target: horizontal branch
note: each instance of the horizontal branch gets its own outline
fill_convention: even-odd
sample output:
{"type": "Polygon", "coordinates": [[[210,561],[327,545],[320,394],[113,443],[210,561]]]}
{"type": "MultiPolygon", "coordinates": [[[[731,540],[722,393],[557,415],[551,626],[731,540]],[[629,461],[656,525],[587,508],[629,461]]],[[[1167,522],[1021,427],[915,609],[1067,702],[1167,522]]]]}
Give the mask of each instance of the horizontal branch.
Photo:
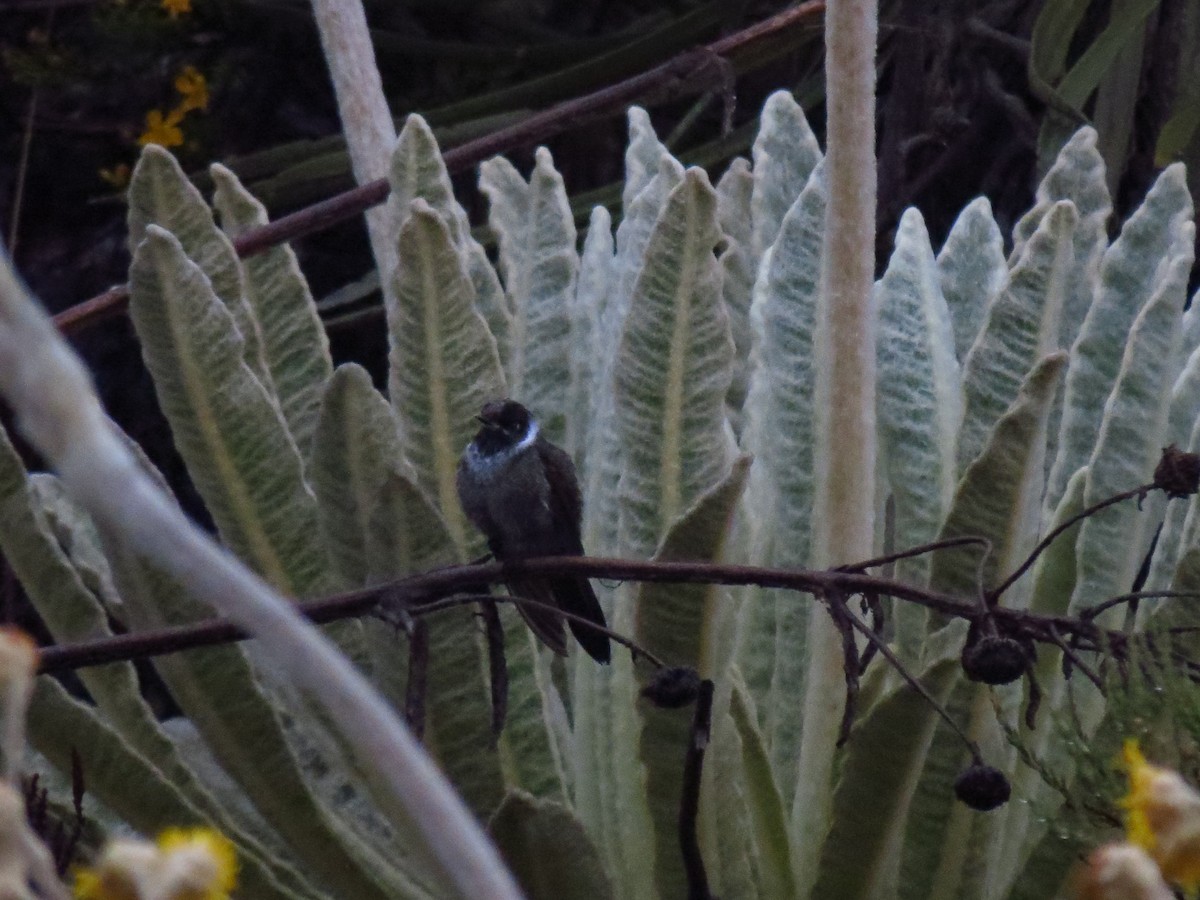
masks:
{"type": "MultiPolygon", "coordinates": [[[[978,603],[896,581],[855,572],[773,568],[693,562],[634,561],[583,557],[549,557],[504,565],[492,563],[441,568],[382,585],[303,603],[299,607],[312,622],[323,623],[368,614],[383,600],[417,610],[424,605],[456,593],[475,593],[480,583],[499,583],[515,575],[581,575],[591,578],[632,582],[714,584],[733,586],[753,585],[821,596],[834,591],[844,596],[867,594],[889,596],[924,606],[945,616],[972,620],[980,615],[978,603]]],[[[225,619],[41,648],[40,672],[47,673],[159,655],[246,639],[246,633],[225,619]]],[[[1072,633],[1097,641],[1103,633],[1090,623],[1063,616],[1046,616],[998,607],[990,611],[996,622],[1039,641],[1055,643],[1055,634],[1072,633]]]]}
{"type": "MultiPolygon", "coordinates": [[[[826,0],[811,0],[702,47],[684,51],[652,69],[593,92],[556,104],[524,118],[519,122],[444,151],[445,166],[452,173],[461,172],[493,156],[538,143],[591,119],[620,112],[639,100],[666,92],[673,96],[686,96],[725,86],[729,73],[726,61],[783,39],[788,33],[822,16],[826,0]]],[[[387,199],[390,190],[386,179],[379,179],[323,200],[259,227],[246,230],[233,243],[240,258],[251,256],[288,241],[318,232],[362,213],[387,199]]],[[[118,285],[53,317],[60,330],[68,334],[124,311],[128,303],[128,285],[118,285]]]]}

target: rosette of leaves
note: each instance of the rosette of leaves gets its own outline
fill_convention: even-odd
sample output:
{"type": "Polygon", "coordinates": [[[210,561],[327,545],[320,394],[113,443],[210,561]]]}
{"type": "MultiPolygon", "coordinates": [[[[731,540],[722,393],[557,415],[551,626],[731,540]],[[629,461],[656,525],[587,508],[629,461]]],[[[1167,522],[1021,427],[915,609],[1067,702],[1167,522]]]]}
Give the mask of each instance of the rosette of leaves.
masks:
{"type": "MultiPolygon", "coordinates": [[[[641,110],[632,110],[620,226],[598,208],[581,242],[550,154],[542,149],[528,178],[499,158],[480,171],[500,254],[495,269],[472,236],[427,124],[411,116],[397,142],[391,174],[399,264],[390,279],[388,395],[353,363],[334,370],[310,293],[288,248],[238,261],[227,236],[265,220],[262,209],[223,168],[213,169],[220,224],[166,152],[147,147],[130,186],[131,317],[177,445],[227,547],[278,588],[301,600],[478,556],[482,544],[457,507],[453,472],[482,402],[510,394],[534,407],[549,438],[573,451],[585,491],[585,546],[594,554],[803,567],[810,562],[812,496],[821,461],[813,423],[855,410],[823,410],[812,386],[826,359],[813,327],[823,314],[820,246],[826,199],[821,151],[795,100],[783,93],[768,100],[753,153],[716,181],[670,156],[641,110]]],[[[899,562],[896,579],[972,598],[1014,569],[1046,530],[1093,501],[1149,480],[1162,445],[1199,449],[1200,319],[1183,308],[1193,243],[1192,208],[1179,167],[1166,169],[1111,244],[1106,234],[1111,208],[1093,132],[1084,128],[1065,146],[1007,245],[985,199],[969,204],[936,255],[918,211],[905,213],[885,275],[877,285],[880,549],[969,534],[988,539],[990,554],[968,546],[899,562]]],[[[835,747],[842,674],[820,665],[806,637],[824,607],[776,589],[597,584],[611,624],[666,660],[716,682],[711,739],[701,785],[698,838],[713,893],[724,898],[1050,896],[1077,849],[1050,827],[1055,795],[1004,740],[1011,731],[1039,758],[1066,759],[1061,732],[1021,730],[1022,683],[993,688],[966,680],[958,663],[966,628],[898,602],[888,608],[888,640],[927,690],[944,701],[1023,801],[980,814],[955,801],[953,784],[971,758],[926,702],[878,658],[865,673],[856,724],[844,748],[835,747]]],[[[191,651],[152,661],[183,714],[163,723],[147,708],[128,663],[82,670],[86,701],[42,677],[30,727],[37,750],[64,768],[75,745],[105,818],[143,829],[211,820],[238,844],[246,897],[451,897],[339,754],[339,736],[246,645],[191,651]]],[[[480,628],[467,607],[429,616],[425,745],[491,832],[531,897],[677,897],[687,893],[677,828],[689,715],[638,699],[653,672],[622,652],[605,668],[576,653],[563,666],[502,606],[510,692],[508,727],[492,741],[488,660],[480,628]]],[[[58,641],[196,620],[209,614],[151,566],[104,541],[48,474],[28,475],[7,443],[0,454],[0,545],[58,641]]],[[[1193,501],[1112,508],[1070,531],[1000,601],[1039,612],[1070,612],[1128,589],[1162,523],[1150,569],[1153,585],[1194,585],[1199,557],[1193,501]]],[[[330,625],[330,635],[399,707],[407,685],[407,645],[389,627],[370,620],[330,625]]],[[[1043,647],[1034,666],[1051,710],[1076,702],[1093,728],[1106,714],[1100,695],[1075,696],[1055,653],[1043,647]]],[[[1141,627],[1160,610],[1146,604],[1131,627],[1141,627]]]]}

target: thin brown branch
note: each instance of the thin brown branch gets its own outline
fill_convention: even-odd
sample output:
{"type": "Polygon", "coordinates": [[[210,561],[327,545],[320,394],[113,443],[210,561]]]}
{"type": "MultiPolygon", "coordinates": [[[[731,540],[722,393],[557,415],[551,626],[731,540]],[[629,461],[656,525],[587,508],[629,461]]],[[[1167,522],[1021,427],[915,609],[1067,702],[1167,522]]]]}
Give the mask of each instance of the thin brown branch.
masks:
{"type": "Polygon", "coordinates": [[[940,540],[920,545],[916,547],[880,556],[861,562],[839,566],[836,571],[861,573],[871,568],[878,568],[905,559],[923,555],[941,550],[971,545],[991,546],[991,542],[986,538],[971,536],[964,536],[940,540]]]}
{"type": "MultiPolygon", "coordinates": [[[[536,144],[588,120],[624,111],[628,106],[649,96],[688,95],[723,89],[729,77],[726,61],[781,40],[818,19],[825,11],[825,0],[810,0],[703,47],[685,51],[650,70],[588,94],[562,102],[524,118],[520,122],[444,151],[445,166],[452,173],[464,171],[495,155],[536,144]]],[[[387,179],[379,179],[323,200],[260,227],[247,230],[233,242],[238,255],[246,258],[285,242],[309,235],[351,218],[384,201],[390,192],[387,179]]],[[[54,316],[58,328],[68,334],[126,309],[129,289],[121,284],[54,316]]]]}
{"type": "Polygon", "coordinates": [[[849,608],[845,608],[845,615],[848,622],[862,634],[870,642],[877,647],[878,651],[913,690],[917,692],[938,714],[964,743],[978,763],[982,758],[978,745],[967,735],[944,707],[907,668],[882,639],[877,636],[866,623],[861,621],[849,608]]]}
{"type": "MultiPolygon", "coordinates": [[[[582,557],[554,557],[499,564],[453,566],[422,573],[385,585],[355,591],[302,604],[303,611],[313,622],[324,623],[369,613],[383,600],[396,603],[417,616],[469,601],[451,595],[477,592],[480,584],[501,583],[515,575],[543,576],[576,575],[608,580],[662,583],[688,583],[761,586],[823,596],[830,594],[887,596],[920,605],[948,617],[973,620],[979,616],[978,604],[949,595],[874,576],[846,572],[758,567],[694,562],[635,561],[582,557]]],[[[41,648],[40,672],[52,672],[159,655],[246,639],[246,634],[223,619],[65,645],[41,648]]],[[[1057,644],[1056,635],[1069,634],[1083,646],[1104,640],[1117,652],[1124,646],[1122,633],[1099,630],[1093,623],[1066,616],[1049,616],[998,607],[991,611],[1004,634],[1057,644]]],[[[660,668],[667,664],[625,637],[606,629],[605,633],[660,668]]],[[[871,643],[883,654],[886,645],[874,633],[871,643]]]]}
{"type": "Polygon", "coordinates": [[[1062,637],[1055,626],[1051,624],[1049,631],[1052,642],[1056,644],[1070,664],[1081,671],[1094,685],[1102,694],[1106,694],[1101,678],[1082,659],[1076,651],[1062,637]]]}
{"type": "Polygon", "coordinates": [[[644,658],[656,669],[671,668],[667,663],[632,639],[609,628],[552,604],[524,597],[498,595],[458,594],[412,608],[411,615],[422,617],[464,604],[478,602],[485,598],[493,602],[507,602],[554,612],[566,620],[577,623],[593,631],[602,634],[630,650],[633,659],[644,658]]]}
{"type": "Polygon", "coordinates": [[[1190,599],[1194,600],[1200,598],[1200,593],[1196,592],[1164,590],[1162,591],[1135,591],[1117,596],[1081,610],[1079,615],[1082,620],[1090,621],[1109,609],[1122,604],[1145,599],[1190,599]]]}
{"type": "Polygon", "coordinates": [[[1157,486],[1153,483],[1149,483],[1113,496],[1094,504],[1072,516],[1049,532],[1036,546],[1022,563],[996,588],[987,593],[988,605],[996,605],[1003,593],[1025,574],[1058,536],[1085,519],[1108,507],[1129,499],[1137,498],[1140,504],[1142,499],[1157,486]]]}

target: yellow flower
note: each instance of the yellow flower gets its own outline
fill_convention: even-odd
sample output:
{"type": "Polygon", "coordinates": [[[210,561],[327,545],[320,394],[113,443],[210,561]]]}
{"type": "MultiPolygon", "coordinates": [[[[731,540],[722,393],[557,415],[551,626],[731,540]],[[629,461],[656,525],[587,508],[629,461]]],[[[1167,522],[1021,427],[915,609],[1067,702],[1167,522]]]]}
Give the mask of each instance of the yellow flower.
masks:
{"type": "Polygon", "coordinates": [[[172,876],[172,884],[178,885],[178,890],[170,895],[177,900],[225,900],[236,883],[237,867],[236,854],[232,843],[220,832],[210,828],[199,827],[188,829],[173,828],[165,831],[157,838],[157,845],[165,857],[172,876]]]}
{"type": "Polygon", "coordinates": [[[165,900],[227,900],[236,883],[237,866],[235,852],[230,841],[212,828],[198,827],[189,829],[172,828],[163,832],[154,844],[140,840],[116,840],[106,846],[95,867],[78,870],[75,877],[74,892],[75,900],[145,900],[150,897],[165,900]]]}
{"type": "Polygon", "coordinates": [[[172,18],[176,18],[182,14],[186,14],[191,12],[191,0],[161,0],[162,7],[168,14],[172,18]]]}
{"type": "Polygon", "coordinates": [[[139,145],[156,144],[165,147],[180,146],[183,142],[183,134],[178,126],[184,115],[178,110],[173,110],[165,115],[159,110],[150,110],[146,115],[146,129],[138,139],[139,145]]]}
{"type": "Polygon", "coordinates": [[[1130,793],[1119,802],[1126,810],[1126,829],[1129,841],[1145,850],[1158,865],[1164,877],[1193,895],[1200,889],[1200,795],[1174,771],[1152,765],[1147,762],[1136,740],[1131,739],[1124,742],[1123,759],[1130,785],[1130,793]]]}
{"type": "Polygon", "coordinates": [[[188,65],[178,74],[174,81],[175,90],[184,98],[176,109],[182,114],[194,109],[203,110],[208,109],[209,99],[209,92],[205,77],[193,66],[188,65]]]}

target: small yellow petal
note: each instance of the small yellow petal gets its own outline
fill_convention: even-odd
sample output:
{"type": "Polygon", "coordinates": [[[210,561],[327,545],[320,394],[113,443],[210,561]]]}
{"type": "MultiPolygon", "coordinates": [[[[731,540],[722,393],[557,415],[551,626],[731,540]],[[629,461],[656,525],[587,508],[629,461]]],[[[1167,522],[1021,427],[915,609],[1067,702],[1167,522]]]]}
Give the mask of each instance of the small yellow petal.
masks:
{"type": "Polygon", "coordinates": [[[160,110],[155,109],[147,113],[145,121],[147,127],[138,139],[139,145],[156,144],[166,147],[180,146],[183,142],[183,134],[178,125],[184,115],[176,109],[164,116],[160,110]]]}
{"type": "Polygon", "coordinates": [[[237,866],[236,853],[231,841],[215,829],[200,827],[188,829],[174,828],[163,831],[156,842],[166,858],[168,868],[173,869],[177,877],[173,882],[180,889],[171,895],[179,900],[224,900],[236,884],[237,866]]]}
{"type": "Polygon", "coordinates": [[[174,81],[175,90],[183,97],[179,108],[185,112],[194,109],[202,110],[207,109],[209,102],[209,92],[205,77],[196,67],[188,65],[178,74],[174,81]]]}
{"type": "Polygon", "coordinates": [[[191,13],[191,0],[161,0],[162,7],[172,19],[184,14],[191,13]]]}

